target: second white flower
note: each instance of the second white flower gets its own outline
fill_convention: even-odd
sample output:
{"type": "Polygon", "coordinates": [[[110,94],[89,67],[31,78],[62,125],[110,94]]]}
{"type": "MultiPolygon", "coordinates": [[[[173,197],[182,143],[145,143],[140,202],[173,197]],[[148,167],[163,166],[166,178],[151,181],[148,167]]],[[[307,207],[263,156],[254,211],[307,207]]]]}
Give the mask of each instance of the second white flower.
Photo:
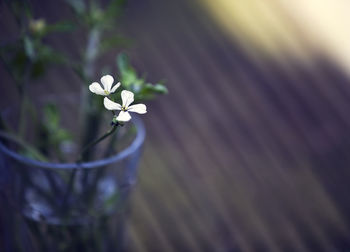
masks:
{"type": "Polygon", "coordinates": [[[130,105],[134,100],[134,95],[132,92],[125,90],[124,89],[121,93],[122,105],[119,104],[110,100],[109,98],[105,97],[104,100],[104,105],[106,109],[111,110],[120,110],[120,112],[116,119],[121,122],[126,122],[130,120],[131,116],[129,112],[133,112],[141,114],[145,114],[147,111],[146,105],[142,104],[138,104],[130,105]]]}

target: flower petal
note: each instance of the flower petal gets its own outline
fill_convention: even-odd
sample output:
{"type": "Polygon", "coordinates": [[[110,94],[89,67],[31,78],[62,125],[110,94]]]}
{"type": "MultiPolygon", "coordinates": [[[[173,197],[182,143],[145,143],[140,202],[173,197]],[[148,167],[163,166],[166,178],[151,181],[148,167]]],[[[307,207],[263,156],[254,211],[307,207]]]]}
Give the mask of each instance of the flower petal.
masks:
{"type": "Polygon", "coordinates": [[[94,93],[100,95],[104,95],[104,96],[106,95],[100,84],[96,82],[95,82],[90,85],[89,86],[89,90],[94,93]]]}
{"type": "Polygon", "coordinates": [[[116,119],[117,121],[126,122],[130,120],[131,118],[130,114],[126,111],[120,111],[120,112],[116,119]]]}
{"type": "Polygon", "coordinates": [[[109,92],[111,91],[112,85],[114,81],[114,78],[110,75],[106,75],[101,78],[101,82],[103,85],[105,90],[109,92]]]}
{"type": "Polygon", "coordinates": [[[123,106],[127,108],[134,100],[134,94],[131,92],[127,90],[123,90],[121,93],[122,103],[123,106]]]}
{"type": "Polygon", "coordinates": [[[110,93],[114,93],[121,84],[119,81],[111,90],[110,93]]]}
{"type": "Polygon", "coordinates": [[[134,104],[136,105],[132,105],[128,107],[128,111],[131,112],[135,112],[141,114],[145,114],[147,111],[146,105],[142,104],[134,104]]]}
{"type": "Polygon", "coordinates": [[[111,110],[121,110],[121,105],[110,100],[109,98],[105,97],[104,100],[104,105],[106,109],[111,110]]]}

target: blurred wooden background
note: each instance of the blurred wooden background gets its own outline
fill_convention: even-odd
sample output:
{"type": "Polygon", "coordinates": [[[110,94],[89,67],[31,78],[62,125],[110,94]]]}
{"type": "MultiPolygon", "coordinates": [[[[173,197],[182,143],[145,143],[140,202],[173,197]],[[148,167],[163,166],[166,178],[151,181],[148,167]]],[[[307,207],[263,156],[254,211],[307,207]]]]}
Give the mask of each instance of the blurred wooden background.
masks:
{"type": "MultiPolygon", "coordinates": [[[[152,81],[166,78],[170,94],[148,104],[148,114],[144,117],[148,134],[139,175],[139,180],[132,197],[132,209],[128,223],[130,251],[310,251],[346,251],[350,250],[349,229],[350,205],[349,200],[350,184],[349,157],[350,143],[349,120],[350,95],[349,80],[337,67],[321,57],[305,64],[291,58],[272,59],[248,50],[240,39],[236,41],[222,32],[199,3],[195,1],[146,0],[129,2],[120,26],[123,32],[135,42],[128,52],[139,71],[148,73],[147,78],[152,81]]],[[[38,92],[51,92],[62,93],[79,90],[79,84],[72,84],[76,78],[72,74],[58,75],[53,72],[45,79],[50,85],[37,87],[38,92]]],[[[6,76],[1,68],[1,107],[15,98],[14,92],[7,88],[6,76]]],[[[63,44],[56,42],[56,47],[71,45],[72,54],[80,46],[78,38],[68,38],[63,44]]],[[[58,4],[43,3],[41,11],[57,17],[63,13],[54,12],[58,4]]],[[[114,64],[114,54],[102,59],[104,64],[114,64]]],[[[6,32],[12,32],[9,25],[6,32]]]]}

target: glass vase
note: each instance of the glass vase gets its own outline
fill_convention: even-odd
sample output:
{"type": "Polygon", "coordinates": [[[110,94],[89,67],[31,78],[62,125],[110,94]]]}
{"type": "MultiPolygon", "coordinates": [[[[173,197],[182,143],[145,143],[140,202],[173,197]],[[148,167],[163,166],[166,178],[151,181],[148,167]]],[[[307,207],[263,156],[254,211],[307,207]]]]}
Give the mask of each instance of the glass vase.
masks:
{"type": "MultiPolygon", "coordinates": [[[[129,211],[128,202],[130,192],[136,181],[138,163],[140,158],[145,137],[145,130],[142,122],[138,117],[134,117],[131,123],[121,128],[118,137],[123,140],[123,136],[128,135],[127,139],[117,154],[113,154],[101,159],[87,162],[73,162],[65,163],[37,161],[20,153],[11,139],[0,139],[0,184],[2,207],[0,211],[3,220],[3,241],[4,247],[0,249],[6,251],[125,251],[125,226],[126,216],[129,211]]],[[[107,149],[108,145],[104,144],[100,149],[107,149]]],[[[64,106],[70,103],[66,102],[64,106]]]]}

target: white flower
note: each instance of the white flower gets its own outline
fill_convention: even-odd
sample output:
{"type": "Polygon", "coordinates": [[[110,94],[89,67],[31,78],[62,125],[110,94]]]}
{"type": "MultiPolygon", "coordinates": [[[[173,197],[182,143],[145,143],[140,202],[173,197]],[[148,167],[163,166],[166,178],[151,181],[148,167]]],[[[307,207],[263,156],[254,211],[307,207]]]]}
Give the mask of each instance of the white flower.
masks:
{"type": "Polygon", "coordinates": [[[107,96],[112,93],[114,93],[119,86],[120,86],[120,82],[118,82],[112,89],[112,87],[114,80],[112,76],[110,75],[106,75],[101,78],[101,82],[103,87],[103,89],[100,84],[96,82],[94,82],[90,85],[89,86],[89,90],[94,93],[100,95],[107,96]]]}
{"type": "Polygon", "coordinates": [[[129,112],[135,112],[140,114],[144,114],[147,112],[146,105],[142,104],[129,105],[134,101],[134,95],[132,92],[125,90],[124,89],[121,93],[122,103],[122,105],[121,105],[110,100],[109,98],[105,97],[104,100],[104,105],[106,109],[111,110],[121,110],[119,114],[116,119],[118,121],[122,122],[126,122],[130,120],[131,118],[131,114],[130,116],[129,112]]]}

